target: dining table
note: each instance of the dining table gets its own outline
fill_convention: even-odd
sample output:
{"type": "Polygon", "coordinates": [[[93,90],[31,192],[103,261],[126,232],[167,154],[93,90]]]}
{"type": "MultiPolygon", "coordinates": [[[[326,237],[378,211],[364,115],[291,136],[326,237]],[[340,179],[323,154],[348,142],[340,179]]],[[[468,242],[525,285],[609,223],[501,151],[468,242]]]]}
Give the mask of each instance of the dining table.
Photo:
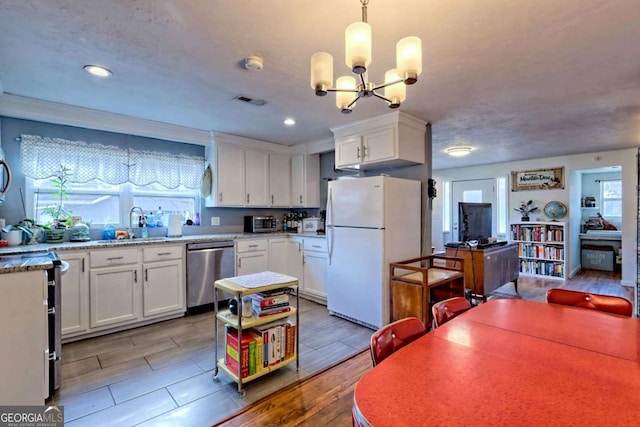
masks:
{"type": "Polygon", "coordinates": [[[382,427],[389,426],[494,426],[498,425],[541,426],[640,425],[640,323],[638,319],[582,308],[517,299],[494,299],[473,308],[426,334],[392,354],[364,375],[356,385],[353,400],[353,425],[382,427]]]}

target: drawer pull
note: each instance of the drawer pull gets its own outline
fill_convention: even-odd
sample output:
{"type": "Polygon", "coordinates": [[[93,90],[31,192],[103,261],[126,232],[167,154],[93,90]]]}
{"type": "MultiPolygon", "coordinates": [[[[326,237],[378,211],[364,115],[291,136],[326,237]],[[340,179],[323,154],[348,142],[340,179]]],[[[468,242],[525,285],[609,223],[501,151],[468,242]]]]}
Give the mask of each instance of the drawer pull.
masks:
{"type": "Polygon", "coordinates": [[[118,257],[110,257],[106,259],[109,261],[119,260],[125,258],[122,256],[118,257]]]}
{"type": "Polygon", "coordinates": [[[323,248],[321,246],[317,245],[312,245],[312,247],[317,248],[323,248]]]}
{"type": "Polygon", "coordinates": [[[164,256],[171,255],[171,252],[162,252],[164,253],[159,253],[156,255],[160,256],[164,256]]]}
{"type": "Polygon", "coordinates": [[[249,248],[255,248],[259,246],[256,244],[252,245],[249,245],[249,248]]]}

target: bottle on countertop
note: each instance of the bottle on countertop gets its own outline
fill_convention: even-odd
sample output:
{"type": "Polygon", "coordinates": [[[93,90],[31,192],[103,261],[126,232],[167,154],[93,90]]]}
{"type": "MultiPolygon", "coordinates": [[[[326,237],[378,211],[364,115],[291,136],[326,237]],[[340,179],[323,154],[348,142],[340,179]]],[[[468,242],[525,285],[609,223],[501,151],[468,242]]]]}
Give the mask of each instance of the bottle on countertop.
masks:
{"type": "Polygon", "coordinates": [[[163,213],[161,208],[159,205],[158,210],[156,213],[156,227],[163,227],[163,213]]]}
{"type": "Polygon", "coordinates": [[[104,227],[103,232],[103,239],[106,240],[115,240],[116,236],[116,233],[114,225],[110,223],[106,223],[104,227]]]}
{"type": "Polygon", "coordinates": [[[146,217],[146,226],[149,228],[155,228],[156,226],[156,216],[152,213],[154,212],[150,212],[146,217]]]}
{"type": "Polygon", "coordinates": [[[146,225],[143,225],[142,229],[141,227],[141,238],[149,238],[148,229],[146,225]]]}
{"type": "Polygon", "coordinates": [[[196,226],[199,226],[200,224],[200,215],[201,214],[197,213],[196,212],[194,222],[192,223],[196,226]]]}

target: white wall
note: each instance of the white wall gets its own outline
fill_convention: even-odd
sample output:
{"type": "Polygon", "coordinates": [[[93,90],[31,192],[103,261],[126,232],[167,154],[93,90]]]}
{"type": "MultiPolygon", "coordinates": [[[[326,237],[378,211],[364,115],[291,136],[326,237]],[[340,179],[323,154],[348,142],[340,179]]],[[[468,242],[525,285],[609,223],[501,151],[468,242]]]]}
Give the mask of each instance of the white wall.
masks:
{"type": "MultiPolygon", "coordinates": [[[[623,188],[627,191],[623,194],[622,249],[623,256],[622,275],[622,284],[634,287],[636,283],[637,241],[637,148],[622,150],[554,157],[531,160],[500,163],[454,169],[434,170],[433,175],[437,182],[439,195],[443,194],[441,185],[445,181],[453,181],[494,178],[505,176],[509,179],[509,189],[512,171],[517,171],[553,168],[564,166],[565,180],[565,189],[513,192],[509,190],[508,201],[509,223],[520,221],[520,214],[513,210],[524,200],[533,200],[540,211],[531,215],[531,221],[548,220],[542,211],[545,204],[551,201],[560,201],[568,207],[568,216],[563,220],[568,222],[568,245],[566,257],[569,262],[569,273],[573,275],[579,266],[580,261],[579,250],[579,230],[581,217],[580,200],[582,193],[581,173],[576,171],[603,167],[622,166],[623,188]]],[[[432,241],[437,250],[443,250],[443,237],[441,216],[442,208],[442,196],[433,200],[434,220],[432,226],[432,241]]]]}

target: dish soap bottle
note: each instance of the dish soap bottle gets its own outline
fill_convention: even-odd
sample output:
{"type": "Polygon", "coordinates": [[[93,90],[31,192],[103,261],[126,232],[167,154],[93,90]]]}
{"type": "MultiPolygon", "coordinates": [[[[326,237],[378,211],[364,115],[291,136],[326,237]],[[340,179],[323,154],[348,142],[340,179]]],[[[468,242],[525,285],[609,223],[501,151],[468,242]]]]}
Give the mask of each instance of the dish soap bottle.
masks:
{"type": "Polygon", "coordinates": [[[103,235],[103,239],[106,240],[115,240],[116,236],[115,228],[112,223],[108,223],[104,225],[103,235]]]}
{"type": "Polygon", "coordinates": [[[163,213],[160,206],[159,205],[158,210],[156,213],[156,227],[163,227],[163,213]]]}

